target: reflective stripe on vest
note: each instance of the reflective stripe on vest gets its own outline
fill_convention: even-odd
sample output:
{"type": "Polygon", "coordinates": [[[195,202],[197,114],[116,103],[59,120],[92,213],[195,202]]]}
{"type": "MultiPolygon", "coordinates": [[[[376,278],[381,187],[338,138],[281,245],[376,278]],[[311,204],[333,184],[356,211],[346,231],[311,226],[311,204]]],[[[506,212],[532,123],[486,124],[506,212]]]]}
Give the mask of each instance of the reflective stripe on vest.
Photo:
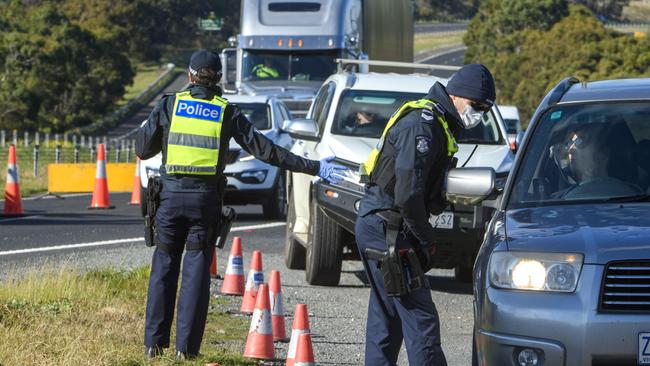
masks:
{"type": "Polygon", "coordinates": [[[371,152],[365,162],[361,164],[360,173],[362,177],[370,177],[371,174],[375,167],[383,147],[384,141],[389,130],[405,115],[415,109],[426,109],[430,111],[439,118],[438,120],[444,130],[447,142],[447,153],[451,158],[458,150],[458,146],[454,138],[449,129],[447,121],[441,116],[434,112],[435,103],[427,99],[422,99],[415,101],[410,101],[405,103],[392,115],[387,124],[376,147],[371,152]]]}
{"type": "Polygon", "coordinates": [[[177,92],[171,121],[171,125],[167,142],[167,158],[165,167],[168,174],[216,175],[216,166],[218,162],[219,144],[224,111],[228,103],[225,99],[215,96],[211,101],[193,98],[189,91],[177,92]]]}

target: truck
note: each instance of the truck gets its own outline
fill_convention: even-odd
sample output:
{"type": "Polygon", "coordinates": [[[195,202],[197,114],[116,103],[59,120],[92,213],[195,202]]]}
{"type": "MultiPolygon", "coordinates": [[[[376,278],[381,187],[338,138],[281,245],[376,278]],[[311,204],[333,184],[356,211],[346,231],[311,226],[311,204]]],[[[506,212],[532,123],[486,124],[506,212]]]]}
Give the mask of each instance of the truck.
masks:
{"type": "Polygon", "coordinates": [[[368,58],[395,61],[413,62],[413,8],[411,0],[241,0],[240,34],[230,42],[237,47],[224,49],[221,54],[223,69],[223,89],[228,93],[275,96],[288,105],[294,117],[304,117],[317,91],[325,79],[336,72],[335,59],[364,59],[368,58]]]}

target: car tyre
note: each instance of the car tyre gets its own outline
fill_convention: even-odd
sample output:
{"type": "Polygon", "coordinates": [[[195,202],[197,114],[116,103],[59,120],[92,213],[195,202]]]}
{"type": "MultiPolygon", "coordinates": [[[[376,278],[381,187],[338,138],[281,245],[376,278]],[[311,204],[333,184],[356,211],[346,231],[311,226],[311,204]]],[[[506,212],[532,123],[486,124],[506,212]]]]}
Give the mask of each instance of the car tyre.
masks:
{"type": "Polygon", "coordinates": [[[140,186],[140,204],[141,214],[143,217],[146,216],[147,212],[148,198],[147,192],[147,188],[140,186]]]}
{"type": "Polygon", "coordinates": [[[296,217],[294,204],[291,189],[289,189],[288,198],[288,205],[287,220],[285,236],[285,263],[288,269],[305,269],[306,255],[306,248],[294,238],[293,233],[296,217]]]}
{"type": "Polygon", "coordinates": [[[263,204],[263,213],[266,218],[273,219],[281,219],[286,217],[287,211],[287,200],[285,180],[285,173],[282,171],[280,171],[275,185],[273,191],[272,195],[268,198],[267,202],[263,204]]]}
{"type": "Polygon", "coordinates": [[[308,283],[312,285],[337,286],[340,280],[342,261],[342,244],[344,234],[343,230],[336,222],[329,218],[317,204],[315,200],[312,199],[310,221],[310,238],[307,249],[306,268],[306,279],[308,283]]]}

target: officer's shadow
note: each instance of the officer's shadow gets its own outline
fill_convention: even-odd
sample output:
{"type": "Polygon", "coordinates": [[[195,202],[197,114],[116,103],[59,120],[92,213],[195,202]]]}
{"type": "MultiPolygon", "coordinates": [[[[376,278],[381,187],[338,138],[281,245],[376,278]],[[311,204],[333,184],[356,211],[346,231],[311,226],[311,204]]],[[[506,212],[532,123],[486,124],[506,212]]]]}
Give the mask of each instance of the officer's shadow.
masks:
{"type": "MultiPolygon", "coordinates": [[[[470,295],[473,293],[472,288],[472,283],[468,283],[457,280],[452,276],[435,275],[431,274],[426,274],[426,279],[428,280],[431,291],[443,292],[453,294],[461,294],[470,295]]],[[[367,286],[370,286],[366,273],[362,270],[357,270],[348,272],[352,273],[362,282],[367,286]]]]}

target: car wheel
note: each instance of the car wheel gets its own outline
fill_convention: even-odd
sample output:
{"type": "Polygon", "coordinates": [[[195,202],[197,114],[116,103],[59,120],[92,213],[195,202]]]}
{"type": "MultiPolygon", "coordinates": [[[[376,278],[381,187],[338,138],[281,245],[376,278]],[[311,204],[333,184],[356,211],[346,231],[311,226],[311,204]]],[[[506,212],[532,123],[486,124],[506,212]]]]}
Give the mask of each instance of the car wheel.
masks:
{"type": "Polygon", "coordinates": [[[280,171],[272,194],[269,198],[266,203],[263,204],[263,213],[266,218],[273,219],[280,219],[286,217],[287,211],[287,200],[285,180],[285,172],[280,171]]]}
{"type": "Polygon", "coordinates": [[[287,220],[285,236],[285,264],[290,269],[305,269],[306,253],[305,247],[293,237],[293,230],[296,218],[295,210],[292,193],[289,190],[288,197],[288,205],[287,220]]]}
{"type": "Polygon", "coordinates": [[[141,214],[143,217],[146,216],[147,212],[148,198],[147,194],[147,190],[146,188],[141,186],[140,189],[140,204],[141,214]]]}
{"type": "Polygon", "coordinates": [[[340,278],[342,262],[342,252],[343,230],[336,222],[331,219],[319,208],[314,200],[312,199],[310,219],[310,239],[307,248],[306,271],[306,279],[309,284],[314,285],[334,286],[338,285],[340,278]]]}
{"type": "Polygon", "coordinates": [[[471,265],[469,266],[465,264],[461,264],[454,268],[455,276],[456,280],[465,283],[472,283],[473,279],[473,266],[471,265]]]}

